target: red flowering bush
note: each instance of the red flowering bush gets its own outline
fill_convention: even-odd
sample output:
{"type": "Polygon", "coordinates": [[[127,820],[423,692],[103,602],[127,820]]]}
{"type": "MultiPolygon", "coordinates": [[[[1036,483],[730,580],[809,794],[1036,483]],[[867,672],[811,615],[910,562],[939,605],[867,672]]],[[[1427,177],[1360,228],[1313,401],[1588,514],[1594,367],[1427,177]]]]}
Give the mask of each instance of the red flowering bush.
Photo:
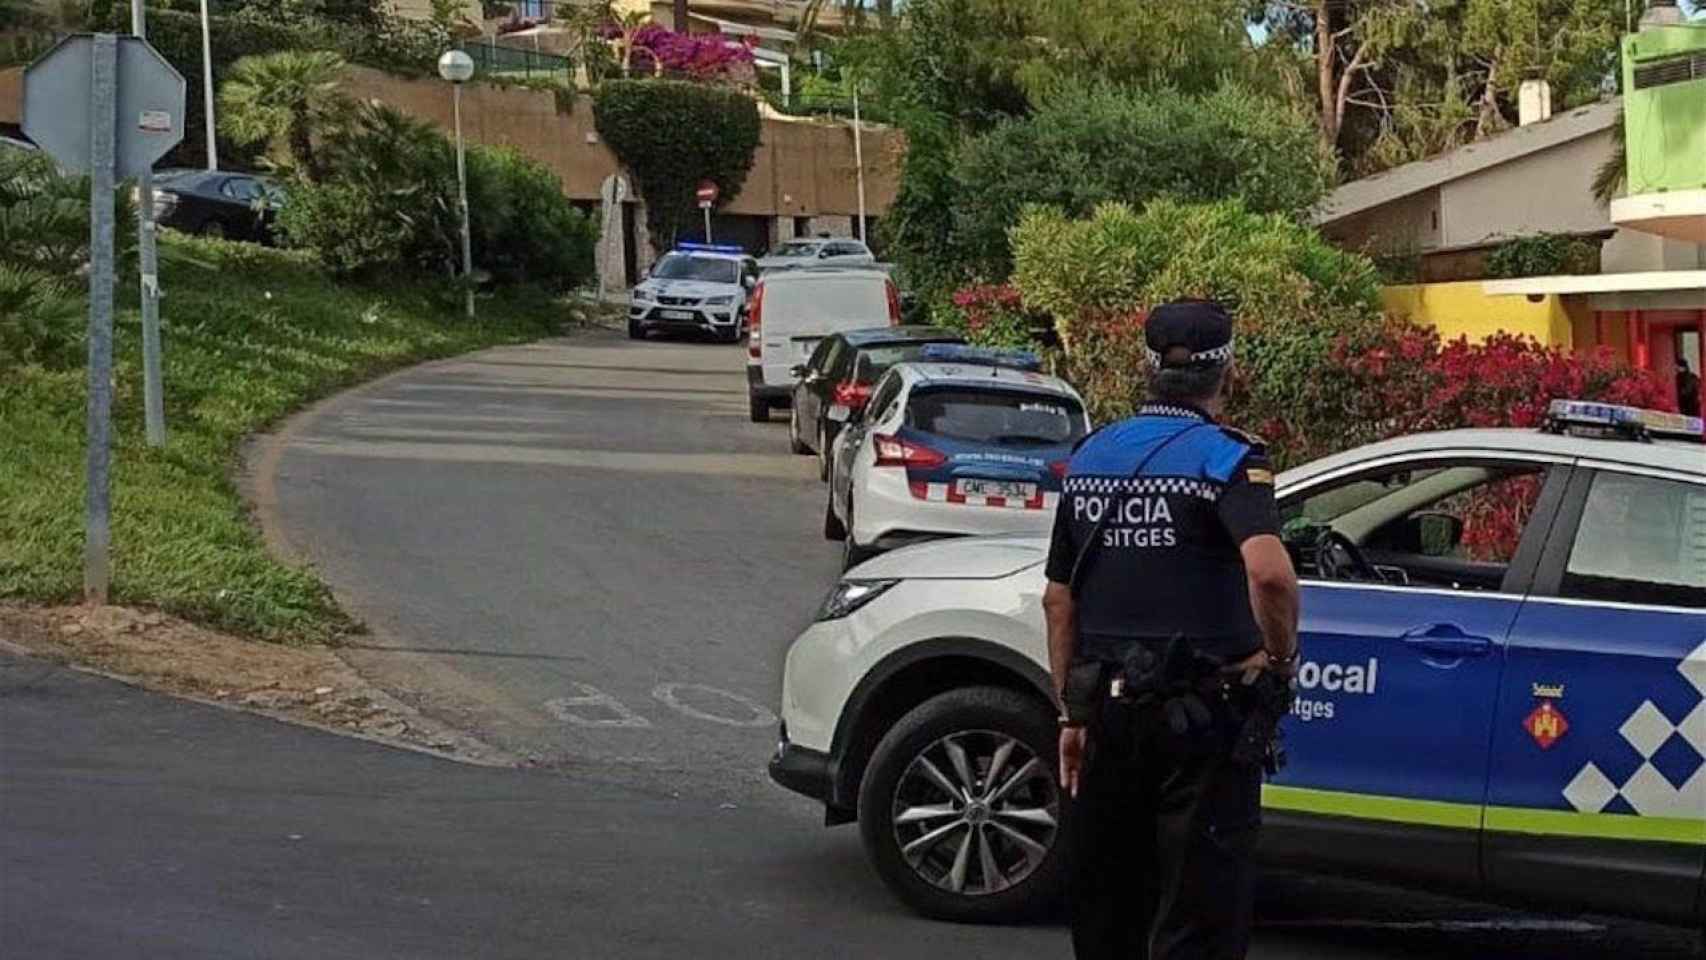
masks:
{"type": "Polygon", "coordinates": [[[956,291],[952,297],[952,310],[944,312],[949,323],[963,332],[969,342],[988,346],[1011,347],[1033,347],[1035,335],[1047,326],[1047,322],[1025,308],[1020,291],[1010,284],[974,284],[956,291]]]}
{"type": "Polygon", "coordinates": [[[702,80],[724,78],[753,63],[750,38],[739,40],[719,34],[681,34],[655,24],[640,27],[633,35],[630,69],[633,74],[662,74],[702,80]]]}

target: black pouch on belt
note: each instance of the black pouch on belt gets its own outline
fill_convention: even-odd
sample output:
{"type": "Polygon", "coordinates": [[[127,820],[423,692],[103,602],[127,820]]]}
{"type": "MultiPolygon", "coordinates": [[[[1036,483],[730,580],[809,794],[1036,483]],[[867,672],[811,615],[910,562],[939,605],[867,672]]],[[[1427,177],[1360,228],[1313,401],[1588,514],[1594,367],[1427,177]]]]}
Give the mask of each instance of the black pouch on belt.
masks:
{"type": "Polygon", "coordinates": [[[1088,724],[1096,713],[1107,690],[1103,681],[1107,666],[1103,661],[1084,660],[1073,663],[1069,668],[1062,693],[1063,706],[1070,722],[1077,724],[1088,724]]]}

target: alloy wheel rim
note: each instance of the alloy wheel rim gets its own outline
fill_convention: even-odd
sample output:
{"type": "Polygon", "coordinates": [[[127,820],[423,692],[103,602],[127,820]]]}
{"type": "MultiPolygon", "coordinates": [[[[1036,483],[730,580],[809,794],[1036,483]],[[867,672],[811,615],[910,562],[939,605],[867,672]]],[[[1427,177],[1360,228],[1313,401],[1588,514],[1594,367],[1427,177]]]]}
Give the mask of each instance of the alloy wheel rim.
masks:
{"type": "Polygon", "coordinates": [[[1009,889],[1027,879],[1042,864],[1058,837],[1059,794],[1049,767],[1020,740],[997,731],[959,731],[933,742],[915,757],[898,780],[892,803],[894,837],[903,860],[923,881],[958,896],[983,896],[1009,889]]]}

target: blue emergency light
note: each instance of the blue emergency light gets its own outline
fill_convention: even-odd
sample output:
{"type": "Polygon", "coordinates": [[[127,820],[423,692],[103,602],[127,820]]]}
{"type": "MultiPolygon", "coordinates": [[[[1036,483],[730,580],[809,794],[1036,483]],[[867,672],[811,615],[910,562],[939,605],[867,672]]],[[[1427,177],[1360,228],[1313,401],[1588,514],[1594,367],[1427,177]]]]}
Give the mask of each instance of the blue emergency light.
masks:
{"type": "Polygon", "coordinates": [[[737,245],[696,243],[690,242],[678,242],[674,248],[678,251],[703,252],[711,252],[733,254],[745,254],[745,249],[737,245]]]}
{"type": "Polygon", "coordinates": [[[924,346],[919,359],[930,362],[955,363],[1006,368],[1027,372],[1039,372],[1042,366],[1040,358],[1034,353],[1024,350],[981,347],[959,344],[932,343],[924,346]]]}
{"type": "Polygon", "coordinates": [[[1706,439],[1706,427],[1701,418],[1649,409],[1579,400],[1556,399],[1551,402],[1542,429],[1548,432],[1647,441],[1655,437],[1673,437],[1701,442],[1706,439]]]}

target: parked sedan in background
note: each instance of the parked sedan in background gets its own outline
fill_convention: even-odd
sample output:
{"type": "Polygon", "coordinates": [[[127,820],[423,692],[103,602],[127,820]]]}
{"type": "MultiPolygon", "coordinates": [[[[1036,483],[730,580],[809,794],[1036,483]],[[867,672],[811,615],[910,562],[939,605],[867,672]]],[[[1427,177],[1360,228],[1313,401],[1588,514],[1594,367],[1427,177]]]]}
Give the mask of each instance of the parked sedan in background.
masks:
{"type": "Polygon", "coordinates": [[[801,238],[786,242],[759,261],[760,270],[786,269],[804,266],[868,266],[876,263],[875,256],[863,242],[855,239],[822,236],[814,238],[801,238]]]}
{"type": "Polygon", "coordinates": [[[159,225],[194,234],[270,243],[276,212],[283,204],[286,196],[283,187],[271,178],[243,172],[169,169],[157,172],[154,177],[154,216],[159,225]]]}
{"type": "Polygon", "coordinates": [[[874,383],[894,364],[918,359],[926,345],[936,343],[955,344],[964,343],[962,335],[945,328],[929,326],[898,326],[849,331],[821,340],[807,361],[793,371],[799,379],[794,388],[789,442],[794,453],[817,453],[821,480],[829,479],[831,451],[843,424],[869,400],[874,383]]]}

